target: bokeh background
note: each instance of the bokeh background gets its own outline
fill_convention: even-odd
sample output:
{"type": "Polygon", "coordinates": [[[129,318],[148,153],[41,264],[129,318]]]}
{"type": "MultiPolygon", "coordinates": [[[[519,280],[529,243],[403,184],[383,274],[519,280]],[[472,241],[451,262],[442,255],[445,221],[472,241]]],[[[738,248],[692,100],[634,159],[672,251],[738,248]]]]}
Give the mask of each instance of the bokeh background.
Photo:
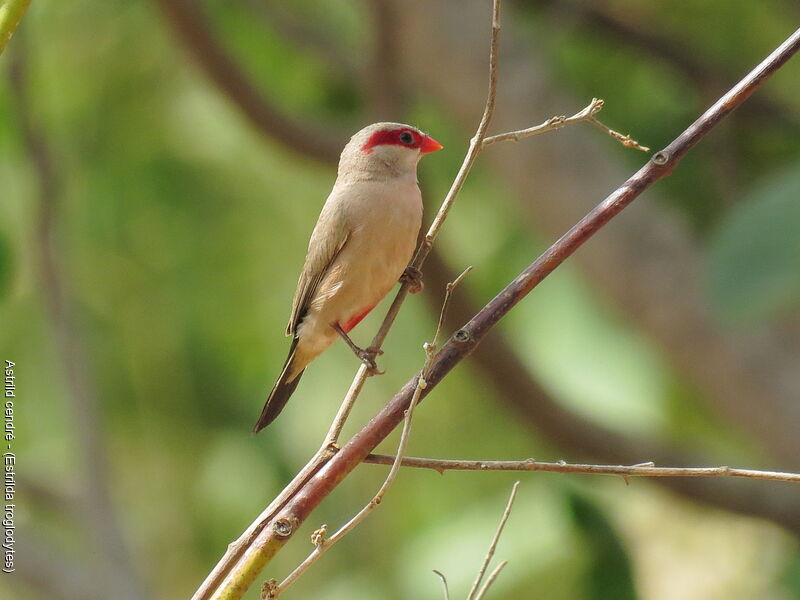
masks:
{"type": "MultiPolygon", "coordinates": [[[[340,343],[310,369],[280,420],[256,438],[249,432],[288,350],[283,331],[309,233],[333,180],[335,159],[351,132],[377,119],[411,122],[440,140],[447,150],[424,158],[419,172],[430,216],[458,168],[483,106],[490,7],[487,1],[249,0],[156,0],[148,2],[35,0],[0,63],[0,350],[17,364],[17,573],[0,577],[0,597],[24,600],[188,598],[223,552],[316,449],[358,364],[340,343]]],[[[416,414],[410,454],[454,458],[535,458],[800,470],[800,59],[793,60],[685,158],[673,175],[647,192],[509,315],[478,353],[449,376],[416,414]]],[[[640,480],[527,473],[496,557],[510,560],[490,598],[713,600],[800,598],[800,487],[740,480],[640,480]]],[[[593,96],[604,98],[603,122],[658,150],[798,27],[800,8],[790,0],[716,2],[509,0],[504,7],[499,99],[493,132],[519,128],[583,108],[593,96]]],[[[450,332],[647,159],[586,125],[485,151],[468,182],[425,269],[426,290],[406,303],[380,362],[388,374],[370,380],[346,430],[351,434],[420,367],[447,281],[467,265],[475,265],[452,305],[450,332]]],[[[441,598],[437,569],[447,574],[453,597],[465,596],[517,474],[427,472],[404,470],[378,512],[315,566],[286,597],[330,600],[441,598]]],[[[307,535],[323,522],[335,528],[367,501],[386,473],[384,466],[363,465],[331,496],[262,575],[280,579],[311,550],[307,535]]],[[[358,342],[371,339],[386,303],[353,332],[358,342]]]]}

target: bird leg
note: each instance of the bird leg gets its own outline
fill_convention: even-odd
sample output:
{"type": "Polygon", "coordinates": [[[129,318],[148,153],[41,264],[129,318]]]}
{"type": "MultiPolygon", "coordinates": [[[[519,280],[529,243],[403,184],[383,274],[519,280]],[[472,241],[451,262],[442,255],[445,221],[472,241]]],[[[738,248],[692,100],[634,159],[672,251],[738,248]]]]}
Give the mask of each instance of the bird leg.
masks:
{"type": "Polygon", "coordinates": [[[368,375],[382,375],[386,371],[379,370],[375,361],[376,356],[384,354],[379,348],[371,347],[363,349],[356,345],[338,323],[332,323],[331,326],[340,336],[357,357],[368,366],[368,375]]]}
{"type": "Polygon", "coordinates": [[[408,265],[398,280],[402,283],[407,283],[409,293],[414,294],[421,292],[424,288],[424,285],[422,281],[422,271],[416,267],[408,265]]]}

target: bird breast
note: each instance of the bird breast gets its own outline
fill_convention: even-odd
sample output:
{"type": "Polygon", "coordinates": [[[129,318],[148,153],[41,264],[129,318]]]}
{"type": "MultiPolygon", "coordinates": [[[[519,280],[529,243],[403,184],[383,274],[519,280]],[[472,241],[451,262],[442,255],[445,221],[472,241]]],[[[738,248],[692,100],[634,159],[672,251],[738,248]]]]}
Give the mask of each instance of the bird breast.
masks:
{"type": "Polygon", "coordinates": [[[379,302],[392,288],[412,257],[421,223],[422,207],[420,192],[415,180],[396,182],[361,181],[338,188],[330,200],[340,205],[335,208],[346,212],[344,221],[349,225],[348,239],[321,287],[318,302],[319,309],[330,315],[331,320],[342,323],[379,302]]]}

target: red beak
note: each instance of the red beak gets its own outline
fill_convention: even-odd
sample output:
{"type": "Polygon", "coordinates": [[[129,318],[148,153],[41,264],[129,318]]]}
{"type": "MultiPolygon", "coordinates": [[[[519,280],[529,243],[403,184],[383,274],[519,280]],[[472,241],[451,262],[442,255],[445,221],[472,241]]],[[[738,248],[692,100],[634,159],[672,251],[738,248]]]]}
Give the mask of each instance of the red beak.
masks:
{"type": "Polygon", "coordinates": [[[442,149],[444,147],[437,141],[429,136],[425,136],[425,137],[420,147],[420,152],[423,154],[434,152],[442,149]]]}

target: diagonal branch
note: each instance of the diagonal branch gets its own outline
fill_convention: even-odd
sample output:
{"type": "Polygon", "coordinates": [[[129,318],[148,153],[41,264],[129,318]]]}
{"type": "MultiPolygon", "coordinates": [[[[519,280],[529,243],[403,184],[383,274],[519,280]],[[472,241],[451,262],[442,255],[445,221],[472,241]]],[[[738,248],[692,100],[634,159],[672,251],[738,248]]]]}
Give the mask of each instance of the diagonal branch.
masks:
{"type": "MultiPolygon", "coordinates": [[[[655,182],[669,175],[686,153],[726,116],[743,102],[771,75],[795,54],[800,47],[800,30],[789,38],[664,149],[654,155],[651,160],[567,232],[506,287],[451,338],[435,356],[426,375],[427,386],[420,395],[423,400],[453,368],[471,353],[489,331],[528,293],[593,235],[655,182]]],[[[293,496],[244,551],[229,573],[215,597],[240,598],[244,590],[326,496],[382,441],[398,426],[417,387],[418,373],[391,399],[387,405],[293,496]]]]}

